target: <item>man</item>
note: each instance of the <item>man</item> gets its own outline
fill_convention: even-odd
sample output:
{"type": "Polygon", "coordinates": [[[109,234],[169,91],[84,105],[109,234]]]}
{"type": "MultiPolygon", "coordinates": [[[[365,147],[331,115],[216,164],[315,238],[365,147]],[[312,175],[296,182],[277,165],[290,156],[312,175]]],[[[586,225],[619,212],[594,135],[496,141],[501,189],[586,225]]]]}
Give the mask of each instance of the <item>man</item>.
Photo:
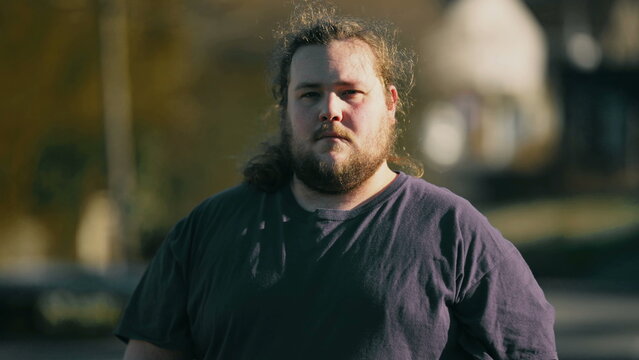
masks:
{"type": "Polygon", "coordinates": [[[396,131],[396,113],[400,104],[402,68],[398,49],[376,29],[358,20],[339,18],[330,12],[312,11],[295,17],[298,24],[283,36],[275,56],[274,92],[281,110],[281,139],[247,164],[244,183],[207,199],[175,226],[156,255],[131,299],[116,334],[129,342],[124,359],[556,359],[553,329],[553,311],[518,251],[467,202],[448,191],[389,168],[396,131]]]}

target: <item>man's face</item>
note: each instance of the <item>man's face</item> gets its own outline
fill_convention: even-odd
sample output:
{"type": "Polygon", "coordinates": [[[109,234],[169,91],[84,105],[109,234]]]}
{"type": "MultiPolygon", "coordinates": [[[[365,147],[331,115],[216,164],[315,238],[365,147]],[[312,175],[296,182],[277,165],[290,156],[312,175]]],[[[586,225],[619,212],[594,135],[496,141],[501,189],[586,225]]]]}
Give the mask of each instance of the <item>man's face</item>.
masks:
{"type": "Polygon", "coordinates": [[[323,193],[346,193],[374,174],[387,159],[394,141],[395,110],[397,99],[397,92],[394,86],[384,87],[376,72],[374,56],[369,46],[360,40],[331,41],[327,46],[315,45],[301,47],[294,54],[290,69],[290,79],[288,88],[287,117],[283,128],[284,138],[291,150],[295,176],[310,188],[323,193]]]}

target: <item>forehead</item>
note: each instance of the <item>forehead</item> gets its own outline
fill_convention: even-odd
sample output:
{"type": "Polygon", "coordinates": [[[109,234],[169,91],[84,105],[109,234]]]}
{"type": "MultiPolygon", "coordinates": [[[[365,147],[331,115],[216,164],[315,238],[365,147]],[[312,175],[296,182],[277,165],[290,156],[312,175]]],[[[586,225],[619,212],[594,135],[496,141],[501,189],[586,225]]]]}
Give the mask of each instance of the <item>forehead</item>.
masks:
{"type": "Polygon", "coordinates": [[[303,82],[316,83],[320,84],[338,82],[370,82],[379,81],[376,69],[376,63],[374,55],[369,45],[358,39],[332,41],[326,45],[307,45],[299,48],[293,56],[290,69],[290,86],[303,82]]]}

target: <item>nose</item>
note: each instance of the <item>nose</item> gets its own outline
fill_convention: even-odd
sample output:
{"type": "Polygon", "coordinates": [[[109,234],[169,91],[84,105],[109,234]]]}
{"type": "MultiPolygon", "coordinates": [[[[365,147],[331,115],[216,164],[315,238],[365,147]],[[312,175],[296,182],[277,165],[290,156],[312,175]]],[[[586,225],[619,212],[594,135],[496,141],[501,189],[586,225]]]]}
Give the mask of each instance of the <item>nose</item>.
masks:
{"type": "Polygon", "coordinates": [[[321,105],[319,118],[321,122],[328,121],[342,121],[342,117],[341,100],[339,96],[333,92],[329,92],[324,101],[320,103],[321,105]]]}

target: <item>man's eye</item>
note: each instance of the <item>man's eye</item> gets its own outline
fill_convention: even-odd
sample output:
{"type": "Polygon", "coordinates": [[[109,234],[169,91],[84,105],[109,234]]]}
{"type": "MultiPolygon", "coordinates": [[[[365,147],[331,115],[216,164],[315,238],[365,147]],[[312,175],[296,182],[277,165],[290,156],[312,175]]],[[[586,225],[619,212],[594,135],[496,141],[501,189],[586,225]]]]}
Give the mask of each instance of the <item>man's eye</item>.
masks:
{"type": "Polygon", "coordinates": [[[316,98],[320,96],[319,92],[311,91],[309,92],[305,92],[300,95],[300,98],[316,98]]]}
{"type": "Polygon", "coordinates": [[[342,92],[342,96],[346,98],[352,98],[356,96],[362,95],[363,93],[362,91],[353,89],[349,89],[342,92]]]}

